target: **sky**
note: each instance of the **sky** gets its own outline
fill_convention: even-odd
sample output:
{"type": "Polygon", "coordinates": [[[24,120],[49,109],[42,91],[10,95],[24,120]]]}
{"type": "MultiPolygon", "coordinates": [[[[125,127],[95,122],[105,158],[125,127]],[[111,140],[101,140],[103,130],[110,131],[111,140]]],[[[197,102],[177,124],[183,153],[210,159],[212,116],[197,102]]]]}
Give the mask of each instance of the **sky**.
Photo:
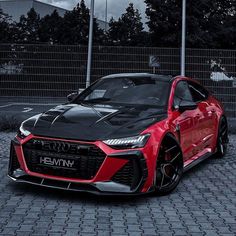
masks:
{"type": "MultiPolygon", "coordinates": [[[[112,16],[116,19],[124,12],[130,2],[134,3],[135,8],[139,9],[144,21],[145,21],[145,5],[144,0],[131,0],[133,1],[127,0],[107,0],[108,4],[108,18],[109,20],[112,16]]],[[[44,2],[61,7],[70,10],[74,8],[80,0],[38,0],[44,2]]],[[[105,19],[105,6],[106,0],[95,0],[95,16],[100,19],[103,20],[105,19]]],[[[85,0],[87,6],[89,7],[90,5],[91,0],[85,0]]]]}

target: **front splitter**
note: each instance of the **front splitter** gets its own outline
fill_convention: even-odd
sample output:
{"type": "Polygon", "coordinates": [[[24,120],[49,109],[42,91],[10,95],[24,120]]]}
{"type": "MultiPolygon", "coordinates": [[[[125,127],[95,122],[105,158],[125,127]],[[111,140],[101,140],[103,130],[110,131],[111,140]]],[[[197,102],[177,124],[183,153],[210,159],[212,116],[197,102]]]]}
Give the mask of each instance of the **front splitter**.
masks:
{"type": "Polygon", "coordinates": [[[141,195],[152,192],[153,191],[149,191],[145,193],[134,191],[131,190],[129,186],[123,185],[112,181],[102,182],[91,183],[87,184],[83,183],[68,182],[64,181],[60,181],[52,179],[41,178],[33,176],[28,175],[28,174],[21,170],[17,170],[19,171],[11,174],[8,174],[8,177],[15,182],[21,183],[25,183],[43,187],[54,189],[64,190],[69,191],[84,192],[93,194],[98,195],[112,195],[121,196],[137,195],[141,195]]]}

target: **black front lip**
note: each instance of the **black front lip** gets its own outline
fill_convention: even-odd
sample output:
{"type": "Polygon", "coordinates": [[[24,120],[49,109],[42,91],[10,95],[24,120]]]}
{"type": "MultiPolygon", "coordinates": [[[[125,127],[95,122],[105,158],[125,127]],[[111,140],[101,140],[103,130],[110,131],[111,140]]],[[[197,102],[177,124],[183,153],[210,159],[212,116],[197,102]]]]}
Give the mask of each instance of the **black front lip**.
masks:
{"type": "Polygon", "coordinates": [[[22,172],[21,176],[17,178],[12,174],[8,174],[8,177],[15,182],[21,183],[25,183],[37,186],[61,190],[76,192],[90,193],[96,195],[100,195],[107,196],[111,195],[122,196],[130,196],[128,195],[137,196],[142,195],[153,192],[155,190],[151,189],[147,192],[143,193],[144,192],[133,192],[128,190],[127,186],[119,184],[116,183],[111,181],[107,182],[100,182],[88,184],[75,183],[55,180],[45,179],[37,177],[27,175],[25,172],[21,171],[22,172]],[[111,191],[111,187],[116,188],[116,191],[111,191]]]}

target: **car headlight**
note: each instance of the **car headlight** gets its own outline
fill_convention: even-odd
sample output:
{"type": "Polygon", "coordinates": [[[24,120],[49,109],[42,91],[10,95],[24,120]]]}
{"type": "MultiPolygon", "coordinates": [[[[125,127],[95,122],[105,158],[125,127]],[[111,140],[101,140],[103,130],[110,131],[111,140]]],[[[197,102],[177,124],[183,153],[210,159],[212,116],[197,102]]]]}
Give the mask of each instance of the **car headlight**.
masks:
{"type": "Polygon", "coordinates": [[[23,125],[22,123],[18,131],[17,135],[21,138],[23,138],[21,139],[25,138],[31,134],[31,132],[27,130],[23,127],[23,125]]]}
{"type": "Polygon", "coordinates": [[[132,148],[139,148],[144,147],[148,140],[150,136],[150,134],[146,134],[144,135],[136,136],[124,138],[115,139],[111,139],[103,141],[105,144],[113,148],[120,149],[127,148],[125,149],[132,148]]]}

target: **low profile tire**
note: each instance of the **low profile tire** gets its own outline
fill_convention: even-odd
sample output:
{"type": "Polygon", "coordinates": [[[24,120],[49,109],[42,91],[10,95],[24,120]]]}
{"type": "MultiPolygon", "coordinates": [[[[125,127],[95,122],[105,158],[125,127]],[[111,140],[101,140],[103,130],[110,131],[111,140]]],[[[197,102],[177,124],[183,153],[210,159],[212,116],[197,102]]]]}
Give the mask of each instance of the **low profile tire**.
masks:
{"type": "Polygon", "coordinates": [[[156,170],[156,181],[155,185],[156,193],[159,195],[165,195],[171,193],[177,186],[183,174],[183,162],[182,153],[180,148],[177,142],[173,137],[168,135],[163,141],[160,148],[159,154],[157,159],[156,170]]]}
{"type": "Polygon", "coordinates": [[[224,117],[223,116],[220,120],[218,132],[217,145],[217,151],[215,156],[218,158],[220,158],[224,157],[227,151],[228,141],[228,128],[227,119],[224,117]]]}

